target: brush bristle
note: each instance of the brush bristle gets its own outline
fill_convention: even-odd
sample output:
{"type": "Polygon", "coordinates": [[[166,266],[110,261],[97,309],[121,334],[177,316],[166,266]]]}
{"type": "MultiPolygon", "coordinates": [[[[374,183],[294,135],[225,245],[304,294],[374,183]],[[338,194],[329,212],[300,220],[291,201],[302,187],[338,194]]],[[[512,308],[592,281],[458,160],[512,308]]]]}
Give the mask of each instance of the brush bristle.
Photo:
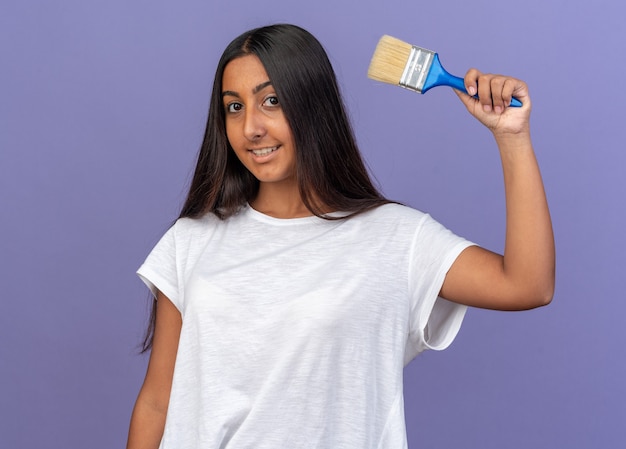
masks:
{"type": "Polygon", "coordinates": [[[412,49],[412,45],[391,36],[383,35],[379,41],[371,60],[368,70],[368,77],[375,80],[391,84],[398,85],[400,81],[406,66],[412,49]]]}

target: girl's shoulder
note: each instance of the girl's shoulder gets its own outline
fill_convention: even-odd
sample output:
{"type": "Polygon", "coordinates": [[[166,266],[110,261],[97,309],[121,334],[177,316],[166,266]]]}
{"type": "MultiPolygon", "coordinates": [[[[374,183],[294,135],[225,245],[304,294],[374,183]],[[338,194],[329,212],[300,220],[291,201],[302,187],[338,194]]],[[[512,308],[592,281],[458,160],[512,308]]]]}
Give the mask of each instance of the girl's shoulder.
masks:
{"type": "Polygon", "coordinates": [[[363,214],[365,220],[369,220],[389,222],[396,222],[419,223],[429,215],[417,209],[398,203],[388,203],[377,207],[363,214]]]}
{"type": "Polygon", "coordinates": [[[223,220],[212,213],[207,213],[198,217],[182,217],[177,219],[170,230],[175,234],[177,240],[182,239],[192,239],[209,234],[216,230],[228,220],[223,220]]]}

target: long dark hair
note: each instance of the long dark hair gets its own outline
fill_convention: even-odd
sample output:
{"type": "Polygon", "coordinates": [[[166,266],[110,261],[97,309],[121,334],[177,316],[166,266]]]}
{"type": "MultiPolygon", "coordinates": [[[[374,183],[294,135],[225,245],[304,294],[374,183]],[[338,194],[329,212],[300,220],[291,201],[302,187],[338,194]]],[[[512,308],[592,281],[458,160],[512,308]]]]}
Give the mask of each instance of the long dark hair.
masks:
{"type": "MultiPolygon", "coordinates": [[[[263,65],[275,90],[292,133],[296,151],[296,176],[302,201],[312,213],[323,218],[337,220],[337,216],[324,216],[324,210],[348,212],[341,219],[355,215],[389,202],[373,184],[358,148],[341,96],[334,71],[326,53],[319,41],[307,31],[295,25],[277,24],[247,31],[232,41],[224,51],[216,69],[206,128],[189,192],[179,217],[195,218],[210,212],[223,219],[233,215],[256,196],[260,184],[237,158],[229,143],[226,133],[225,114],[222,97],[222,80],[225,67],[233,59],[248,55],[256,55],[263,65]]],[[[156,314],[154,302],[147,332],[143,344],[143,352],[151,348],[156,314]]]]}

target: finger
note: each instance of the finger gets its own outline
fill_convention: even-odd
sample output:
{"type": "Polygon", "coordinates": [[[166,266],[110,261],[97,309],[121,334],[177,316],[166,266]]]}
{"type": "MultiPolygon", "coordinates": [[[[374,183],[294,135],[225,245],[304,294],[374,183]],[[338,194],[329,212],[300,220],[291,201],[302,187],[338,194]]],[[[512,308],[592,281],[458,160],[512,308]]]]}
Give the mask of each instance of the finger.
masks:
{"type": "Polygon", "coordinates": [[[494,76],[491,80],[490,84],[491,90],[491,97],[493,108],[496,113],[501,114],[510,102],[506,103],[504,97],[504,90],[507,79],[502,76],[494,76]]]}
{"type": "Polygon", "coordinates": [[[513,98],[516,87],[519,83],[519,81],[512,78],[507,78],[503,84],[502,93],[502,100],[505,108],[509,106],[513,98]]]}
{"type": "Polygon", "coordinates": [[[510,78],[510,86],[508,82],[506,89],[511,89],[511,99],[515,98],[522,102],[523,106],[528,109],[531,106],[530,103],[529,93],[527,84],[523,81],[515,78],[510,78]]]}
{"type": "Polygon", "coordinates": [[[464,78],[464,82],[467,91],[470,96],[475,96],[478,92],[478,80],[482,73],[478,70],[473,68],[469,69],[464,78]]]}
{"type": "Polygon", "coordinates": [[[478,79],[478,92],[479,100],[483,110],[488,113],[493,110],[492,91],[491,82],[494,76],[490,74],[482,74],[478,79]]]}

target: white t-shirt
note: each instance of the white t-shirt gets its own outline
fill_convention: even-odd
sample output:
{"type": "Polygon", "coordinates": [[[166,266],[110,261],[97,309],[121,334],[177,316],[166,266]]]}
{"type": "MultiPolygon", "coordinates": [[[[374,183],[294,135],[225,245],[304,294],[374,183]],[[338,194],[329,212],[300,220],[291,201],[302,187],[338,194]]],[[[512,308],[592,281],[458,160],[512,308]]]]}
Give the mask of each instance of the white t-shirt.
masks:
{"type": "Polygon", "coordinates": [[[240,449],[314,448],[397,449],[406,447],[403,395],[403,367],[423,349],[443,349],[451,343],[462,322],[466,308],[437,297],[448,270],[460,252],[471,244],[442,227],[428,215],[404,206],[390,204],[351,218],[333,221],[312,217],[288,219],[271,218],[249,207],[223,222],[210,213],[199,219],[180,219],[161,239],[137,273],[153,291],[160,289],[181,312],[183,321],[169,405],[161,449],[223,448],[240,449]]]}

